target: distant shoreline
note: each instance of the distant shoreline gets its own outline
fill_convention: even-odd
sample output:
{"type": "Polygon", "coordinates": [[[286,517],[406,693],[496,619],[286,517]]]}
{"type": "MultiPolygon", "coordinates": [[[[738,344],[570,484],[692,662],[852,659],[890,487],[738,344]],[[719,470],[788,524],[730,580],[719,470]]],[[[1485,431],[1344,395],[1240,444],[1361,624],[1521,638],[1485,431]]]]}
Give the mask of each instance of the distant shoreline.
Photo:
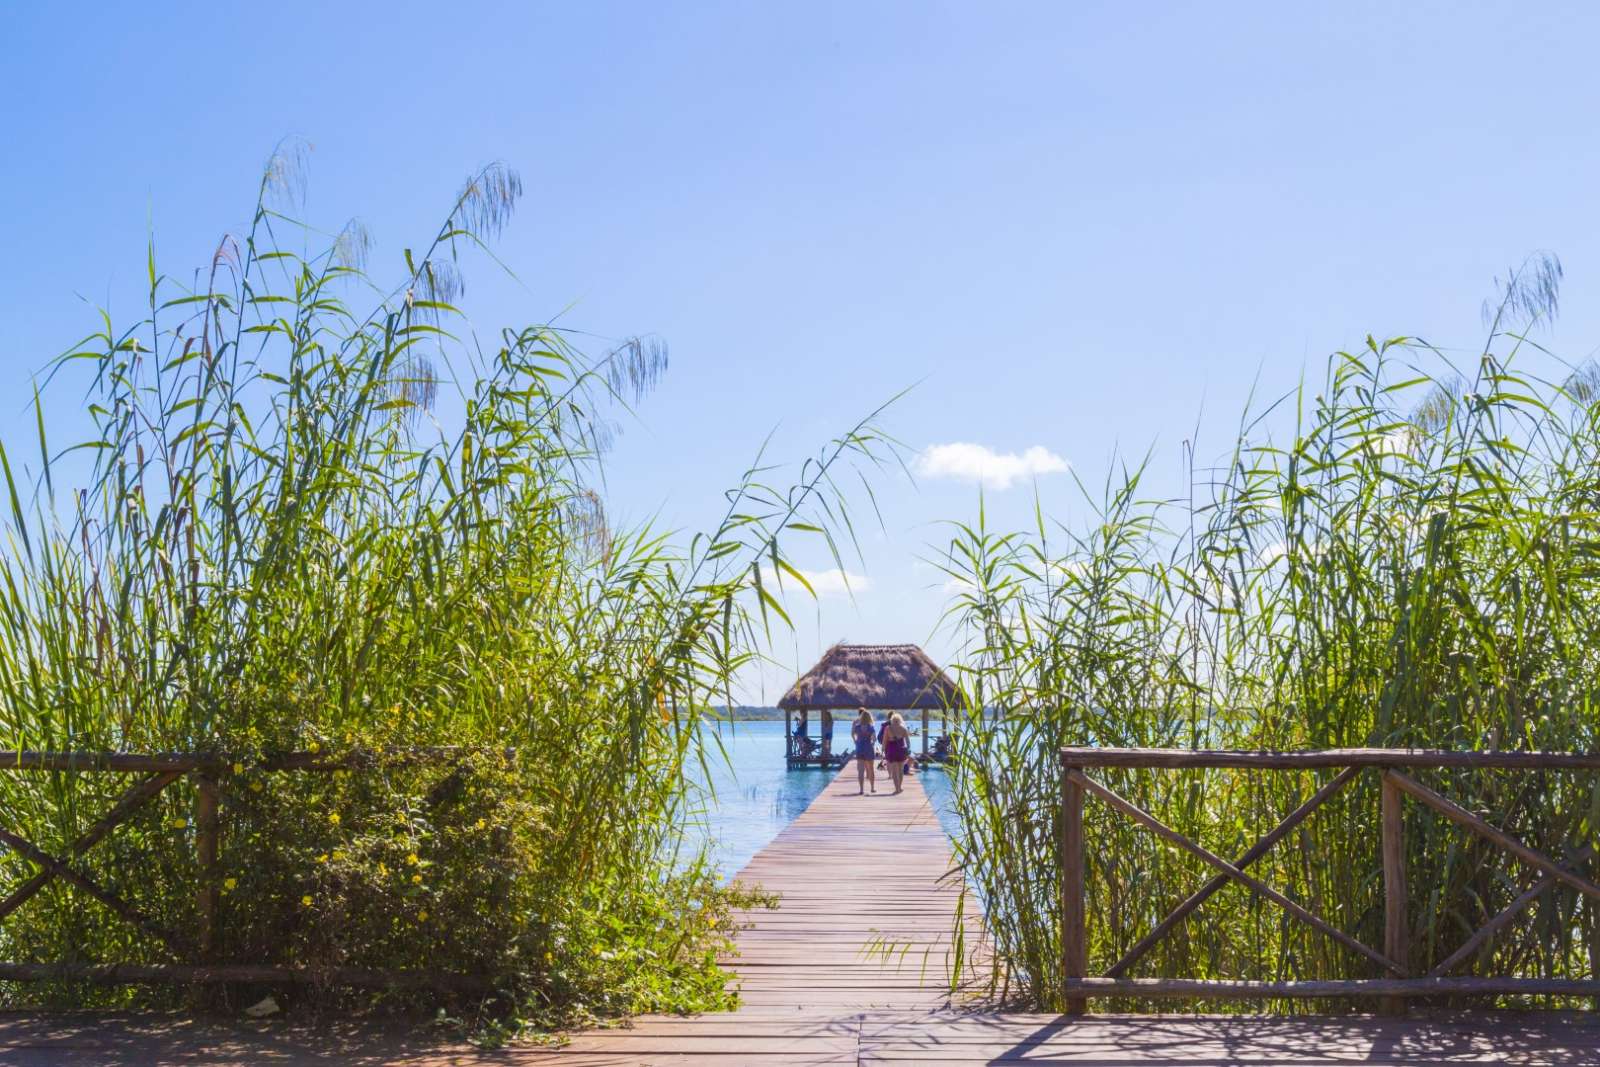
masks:
{"type": "Polygon", "coordinates": [[[730,709],[725,706],[712,708],[708,718],[724,721],[783,721],[784,711],[778,707],[738,705],[730,709]]]}

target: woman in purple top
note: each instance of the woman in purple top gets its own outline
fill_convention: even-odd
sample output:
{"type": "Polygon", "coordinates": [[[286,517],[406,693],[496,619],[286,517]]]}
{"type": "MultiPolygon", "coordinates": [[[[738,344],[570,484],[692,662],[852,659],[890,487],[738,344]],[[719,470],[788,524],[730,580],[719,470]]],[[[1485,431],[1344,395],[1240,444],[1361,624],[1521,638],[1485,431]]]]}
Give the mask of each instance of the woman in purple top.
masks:
{"type": "Polygon", "coordinates": [[[902,783],[906,762],[910,755],[910,735],[900,714],[896,712],[891,714],[883,730],[884,757],[894,785],[894,793],[899,795],[903,790],[902,783]]]}
{"type": "Polygon", "coordinates": [[[858,795],[864,795],[866,783],[870,783],[872,791],[875,794],[875,753],[874,734],[871,715],[865,708],[858,709],[858,715],[851,732],[854,750],[854,756],[858,771],[858,795]]]}

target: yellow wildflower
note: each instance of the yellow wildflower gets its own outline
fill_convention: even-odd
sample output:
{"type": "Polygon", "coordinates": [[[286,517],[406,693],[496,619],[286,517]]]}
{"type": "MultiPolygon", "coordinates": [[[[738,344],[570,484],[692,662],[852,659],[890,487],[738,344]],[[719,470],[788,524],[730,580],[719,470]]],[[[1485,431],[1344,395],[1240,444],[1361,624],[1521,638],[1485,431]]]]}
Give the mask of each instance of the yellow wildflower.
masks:
{"type": "Polygon", "coordinates": [[[304,895],[301,899],[302,906],[311,907],[313,903],[313,897],[309,895],[304,895]]]}
{"type": "Polygon", "coordinates": [[[332,853],[332,859],[337,862],[342,861],[345,857],[345,853],[341,850],[336,849],[332,853]]]}
{"type": "Polygon", "coordinates": [[[479,830],[484,830],[486,827],[486,820],[480,817],[476,822],[475,827],[479,830]]]}
{"type": "Polygon", "coordinates": [[[186,819],[181,817],[173,819],[171,824],[174,829],[182,829],[186,828],[188,824],[186,819]]]}
{"type": "Polygon", "coordinates": [[[429,916],[429,914],[425,909],[418,912],[418,922],[426,922],[429,916]]]}
{"type": "Polygon", "coordinates": [[[380,876],[385,876],[389,873],[386,865],[380,862],[377,869],[380,876]]]}
{"type": "Polygon", "coordinates": [[[408,854],[406,859],[406,863],[413,866],[418,864],[419,858],[415,852],[408,854]]]}
{"type": "Polygon", "coordinates": [[[229,877],[223,880],[223,888],[225,892],[234,890],[237,886],[237,879],[233,877],[229,877]]]}
{"type": "Polygon", "coordinates": [[[320,744],[315,740],[313,740],[308,743],[307,748],[310,753],[315,754],[320,752],[320,744]]]}
{"type": "Polygon", "coordinates": [[[232,770],[234,774],[242,774],[244,771],[244,765],[240,762],[234,762],[232,766],[232,770]]]}
{"type": "Polygon", "coordinates": [[[330,824],[337,826],[341,820],[340,815],[336,812],[330,812],[327,817],[330,824]]]}
{"type": "Polygon", "coordinates": [[[413,884],[417,884],[421,883],[422,879],[422,875],[420,874],[413,874],[411,877],[411,881],[413,884]]]}
{"type": "Polygon", "coordinates": [[[320,854],[316,859],[319,864],[325,864],[328,862],[329,858],[328,854],[320,854]]]}
{"type": "Polygon", "coordinates": [[[250,790],[260,793],[263,789],[263,784],[259,781],[252,781],[249,785],[250,790]]]}

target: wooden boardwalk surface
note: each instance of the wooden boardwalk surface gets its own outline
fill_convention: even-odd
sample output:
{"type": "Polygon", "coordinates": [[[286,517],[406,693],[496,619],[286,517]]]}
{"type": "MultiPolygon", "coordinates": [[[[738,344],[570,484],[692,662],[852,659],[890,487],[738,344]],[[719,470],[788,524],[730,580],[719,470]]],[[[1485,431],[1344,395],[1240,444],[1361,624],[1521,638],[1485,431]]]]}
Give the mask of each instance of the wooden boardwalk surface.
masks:
{"type": "MultiPolygon", "coordinates": [[[[726,961],[737,972],[742,1012],[840,1014],[882,1009],[929,1010],[951,1004],[949,979],[961,881],[952,875],[951,845],[921,785],[921,774],[906,777],[903,794],[893,796],[882,771],[877,794],[858,795],[854,771],[846,767],[804,811],[737,874],[736,879],[780,894],[779,907],[742,912],[737,955],[726,961]]],[[[974,918],[966,923],[968,951],[978,948],[982,925],[974,918]]]]}
{"type": "Polygon", "coordinates": [[[741,1013],[696,1019],[646,1019],[600,1048],[582,1042],[566,1051],[519,1048],[486,1052],[396,1032],[394,1023],[203,1020],[155,1015],[0,1015],[0,1063],[10,1067],[93,1067],[164,1064],[293,1067],[309,1065],[439,1067],[666,1067],[860,1067],[864,1065],[950,1067],[986,1064],[1088,1067],[1137,1064],[1159,1067],[1362,1065],[1366,1067],[1432,1067],[1445,1064],[1600,1065],[1600,1025],[1584,1018],[1505,1014],[1422,1019],[1245,1017],[976,1015],[947,1012],[889,1011],[847,1015],[741,1013]]]}
{"type": "MultiPolygon", "coordinates": [[[[242,1023],[145,1016],[0,1016],[0,1064],[60,1067],[94,1064],[377,1064],[549,1067],[848,1067],[924,1064],[933,1067],[985,1064],[1078,1065],[1142,1064],[1175,1067],[1292,1064],[1433,1065],[1437,1064],[1600,1065],[1600,1022],[1595,1015],[1477,1014],[1411,1019],[1286,1017],[1068,1016],[976,1013],[949,992],[949,958],[960,886],[949,879],[950,848],[917,778],[909,778],[905,794],[856,797],[853,773],[835,779],[810,807],[749,863],[739,876],[782,894],[778,909],[747,912],[733,967],[742,1002],[736,1012],[690,1018],[648,1016],[622,1028],[579,1034],[568,1047],[481,1051],[410,1036],[380,1023],[242,1023]]],[[[965,927],[975,942],[979,925],[970,915],[965,927]]]]}

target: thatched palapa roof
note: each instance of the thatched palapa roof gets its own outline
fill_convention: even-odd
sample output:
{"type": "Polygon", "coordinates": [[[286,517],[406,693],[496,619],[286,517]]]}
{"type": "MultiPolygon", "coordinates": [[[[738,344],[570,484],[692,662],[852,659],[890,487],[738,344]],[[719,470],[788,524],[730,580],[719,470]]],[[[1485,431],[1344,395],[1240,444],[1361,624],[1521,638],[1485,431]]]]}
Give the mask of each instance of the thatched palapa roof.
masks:
{"type": "Polygon", "coordinates": [[[815,667],[799,678],[779,703],[780,708],[792,710],[864,708],[882,710],[898,710],[956,708],[963,706],[959,690],[936,664],[915,644],[863,645],[838,644],[829,649],[815,667]]]}

